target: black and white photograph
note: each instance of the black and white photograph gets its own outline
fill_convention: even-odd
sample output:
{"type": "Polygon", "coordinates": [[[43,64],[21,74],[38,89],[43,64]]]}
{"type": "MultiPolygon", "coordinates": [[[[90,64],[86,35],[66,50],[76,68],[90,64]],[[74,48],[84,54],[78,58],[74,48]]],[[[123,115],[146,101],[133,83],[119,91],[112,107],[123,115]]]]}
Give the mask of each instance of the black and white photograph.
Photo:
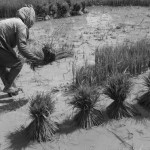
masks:
{"type": "Polygon", "coordinates": [[[150,150],[150,0],[0,0],[0,150],[150,150]]]}

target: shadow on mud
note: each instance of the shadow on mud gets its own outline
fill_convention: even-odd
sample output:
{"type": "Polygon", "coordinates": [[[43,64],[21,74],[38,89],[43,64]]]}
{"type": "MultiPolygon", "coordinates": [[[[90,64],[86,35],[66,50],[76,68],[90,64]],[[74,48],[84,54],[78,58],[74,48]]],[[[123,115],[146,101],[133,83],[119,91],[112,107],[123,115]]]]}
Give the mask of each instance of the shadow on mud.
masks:
{"type": "Polygon", "coordinates": [[[0,113],[1,113],[12,111],[16,111],[14,110],[18,109],[23,106],[27,104],[28,102],[28,100],[24,99],[20,99],[16,101],[12,100],[14,99],[11,99],[7,100],[0,100],[0,104],[4,103],[8,103],[1,106],[0,107],[0,113]]]}
{"type": "Polygon", "coordinates": [[[27,138],[25,131],[25,127],[21,126],[21,128],[11,133],[6,137],[8,141],[9,147],[8,145],[7,149],[14,150],[20,150],[28,148],[26,147],[31,147],[32,144],[34,144],[30,142],[29,138],[27,138]]]}
{"type": "MultiPolygon", "coordinates": [[[[4,103],[8,101],[2,99],[9,98],[9,96],[8,94],[3,94],[5,95],[0,95],[0,102],[1,104],[4,100],[4,103]]],[[[11,99],[9,99],[9,100],[10,100],[11,99]]]]}
{"type": "MultiPolygon", "coordinates": [[[[72,119],[67,119],[63,121],[63,122],[58,125],[59,130],[56,132],[61,135],[62,134],[68,134],[72,133],[77,130],[83,129],[85,128],[81,128],[75,120],[75,116],[73,116],[72,119]]],[[[92,129],[92,127],[99,126],[105,126],[108,122],[109,124],[109,120],[107,116],[106,118],[106,111],[104,110],[100,112],[102,113],[101,116],[102,114],[101,118],[102,116],[100,123],[98,119],[97,122],[98,124],[94,126],[90,125],[92,126],[86,129],[92,129]]]]}
{"type": "Polygon", "coordinates": [[[63,123],[58,124],[58,128],[59,128],[57,132],[57,133],[61,135],[64,134],[68,134],[72,133],[77,130],[80,129],[77,125],[73,119],[67,119],[62,122],[63,123]]]}
{"type": "Polygon", "coordinates": [[[148,110],[147,110],[143,107],[138,104],[135,104],[136,109],[137,109],[140,114],[139,116],[135,116],[134,115],[133,120],[135,120],[135,123],[138,124],[146,124],[148,120],[149,122],[150,118],[150,115],[148,110]]]}

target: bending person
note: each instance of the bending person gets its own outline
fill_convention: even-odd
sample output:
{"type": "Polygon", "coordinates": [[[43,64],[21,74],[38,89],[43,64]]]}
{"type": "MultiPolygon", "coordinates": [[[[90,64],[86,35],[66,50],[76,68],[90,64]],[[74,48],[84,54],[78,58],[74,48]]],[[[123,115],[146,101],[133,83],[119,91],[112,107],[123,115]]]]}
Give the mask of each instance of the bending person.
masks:
{"type": "Polygon", "coordinates": [[[4,85],[4,87],[3,92],[13,94],[18,93],[18,88],[16,87],[14,82],[17,76],[20,72],[23,66],[24,61],[23,57],[29,60],[35,61],[35,62],[39,59],[31,53],[27,48],[27,40],[29,36],[29,30],[33,25],[35,21],[35,12],[32,6],[27,6],[18,10],[17,13],[16,18],[12,18],[3,20],[0,21],[0,76],[4,85]],[[13,48],[18,47],[17,50],[13,48]]]}

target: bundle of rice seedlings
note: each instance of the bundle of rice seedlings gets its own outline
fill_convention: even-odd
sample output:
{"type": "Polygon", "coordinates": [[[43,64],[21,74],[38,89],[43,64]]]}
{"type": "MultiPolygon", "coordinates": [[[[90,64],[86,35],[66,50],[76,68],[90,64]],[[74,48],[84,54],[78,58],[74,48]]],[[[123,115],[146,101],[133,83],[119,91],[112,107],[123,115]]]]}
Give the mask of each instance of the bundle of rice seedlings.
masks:
{"type": "Polygon", "coordinates": [[[91,89],[93,88],[88,86],[83,85],[85,86],[80,86],[77,90],[76,94],[73,99],[70,103],[76,110],[77,111],[73,119],[77,124],[78,127],[84,128],[88,129],[92,127],[92,126],[96,126],[103,123],[104,118],[102,112],[96,108],[96,103],[98,102],[99,94],[95,89],[91,89]]]}
{"type": "Polygon", "coordinates": [[[73,46],[71,47],[70,45],[70,47],[66,45],[63,45],[61,49],[59,50],[57,50],[53,49],[53,48],[52,44],[45,44],[43,48],[42,47],[42,51],[33,51],[34,55],[39,59],[37,61],[33,60],[29,60],[26,62],[30,65],[31,69],[35,70],[35,68],[38,68],[48,64],[50,64],[55,61],[65,58],[72,57],[73,55],[73,50],[72,52],[73,46]]]}
{"type": "Polygon", "coordinates": [[[52,100],[51,94],[40,93],[36,93],[38,94],[34,97],[32,97],[30,106],[29,108],[30,116],[32,120],[32,121],[26,129],[26,134],[28,139],[29,138],[31,141],[44,142],[51,140],[52,140],[53,136],[57,129],[57,127],[56,123],[51,120],[50,114],[52,114],[54,110],[54,103],[52,100]]]}
{"type": "Polygon", "coordinates": [[[150,110],[150,72],[148,76],[143,78],[144,82],[144,86],[146,87],[146,91],[143,95],[138,98],[138,103],[142,106],[148,110],[150,110]]]}
{"type": "Polygon", "coordinates": [[[107,111],[108,115],[111,119],[119,119],[123,117],[132,117],[137,114],[137,112],[134,106],[126,102],[125,101],[130,91],[130,89],[132,85],[131,81],[129,80],[129,76],[128,76],[124,74],[119,74],[119,73],[114,75],[108,79],[107,83],[104,88],[104,94],[108,96],[111,99],[115,101],[113,102],[107,107],[107,111]]]}

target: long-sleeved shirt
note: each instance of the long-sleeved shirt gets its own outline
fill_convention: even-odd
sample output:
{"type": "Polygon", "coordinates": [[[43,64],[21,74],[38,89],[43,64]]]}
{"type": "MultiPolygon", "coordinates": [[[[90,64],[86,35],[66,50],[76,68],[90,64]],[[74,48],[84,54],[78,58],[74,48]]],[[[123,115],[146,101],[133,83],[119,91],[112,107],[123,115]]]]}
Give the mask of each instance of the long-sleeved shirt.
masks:
{"type": "Polygon", "coordinates": [[[20,18],[10,18],[12,19],[8,19],[2,20],[0,22],[0,48],[2,48],[4,50],[8,51],[8,53],[10,53],[16,56],[17,57],[19,53],[26,58],[32,60],[37,60],[37,59],[33,54],[33,53],[28,50],[27,47],[27,39],[29,35],[28,28],[20,18]],[[18,50],[13,49],[17,46],[18,48],[18,50]]]}

